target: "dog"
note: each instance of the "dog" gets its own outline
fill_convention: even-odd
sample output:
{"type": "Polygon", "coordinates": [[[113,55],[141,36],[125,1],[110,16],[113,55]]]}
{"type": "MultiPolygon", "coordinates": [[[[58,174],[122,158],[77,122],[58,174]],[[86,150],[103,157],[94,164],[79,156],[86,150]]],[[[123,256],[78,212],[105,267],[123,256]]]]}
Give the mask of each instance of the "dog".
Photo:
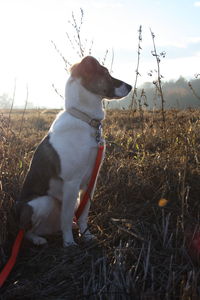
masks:
{"type": "MultiPolygon", "coordinates": [[[[129,84],[112,77],[107,69],[102,65],[92,56],[87,56],[80,62],[72,66],[70,72],[70,76],[66,84],[65,95],[65,109],[56,118],[50,128],[48,133],[38,146],[34,154],[27,174],[25,178],[18,203],[19,215],[19,226],[25,230],[25,236],[36,245],[41,245],[47,243],[45,236],[61,230],[62,232],[64,247],[76,245],[72,231],[72,227],[75,210],[80,202],[84,193],[87,188],[96,158],[99,139],[104,142],[101,136],[101,123],[104,118],[104,111],[102,108],[102,99],[119,99],[128,95],[132,88],[129,84]]],[[[87,223],[90,201],[88,201],[77,223],[80,233],[84,240],[88,241],[94,238],[88,228],[87,223]]],[[[94,187],[91,195],[91,199],[94,192],[94,187]]]]}

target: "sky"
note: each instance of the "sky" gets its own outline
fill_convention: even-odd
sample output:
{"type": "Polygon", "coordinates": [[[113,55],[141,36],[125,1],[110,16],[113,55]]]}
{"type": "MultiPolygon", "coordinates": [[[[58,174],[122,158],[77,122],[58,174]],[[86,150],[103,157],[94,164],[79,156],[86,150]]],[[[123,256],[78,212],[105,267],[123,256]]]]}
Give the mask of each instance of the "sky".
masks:
{"type": "Polygon", "coordinates": [[[80,8],[84,14],[81,29],[81,37],[87,53],[93,40],[92,55],[102,62],[108,49],[105,65],[110,69],[113,56],[112,75],[133,85],[135,81],[138,45],[138,28],[142,25],[142,36],[141,49],[138,84],[154,80],[155,72],[152,77],[148,76],[150,70],[154,71],[156,67],[155,57],[151,53],[153,47],[150,28],[155,35],[156,48],[158,53],[165,51],[167,56],[161,59],[160,69],[165,80],[178,79],[180,75],[190,79],[200,72],[200,1],[190,0],[142,0],[138,1],[130,0],[7,0],[0,0],[0,95],[5,93],[12,97],[16,82],[15,106],[24,106],[28,86],[28,101],[38,107],[52,107],[63,108],[64,100],[55,92],[53,85],[57,90],[59,94],[64,95],[65,84],[68,77],[64,62],[52,43],[54,43],[61,54],[72,64],[80,61],[80,57],[67,38],[67,34],[74,40],[75,31],[72,25],[72,12],[79,26],[81,15],[80,8]]]}

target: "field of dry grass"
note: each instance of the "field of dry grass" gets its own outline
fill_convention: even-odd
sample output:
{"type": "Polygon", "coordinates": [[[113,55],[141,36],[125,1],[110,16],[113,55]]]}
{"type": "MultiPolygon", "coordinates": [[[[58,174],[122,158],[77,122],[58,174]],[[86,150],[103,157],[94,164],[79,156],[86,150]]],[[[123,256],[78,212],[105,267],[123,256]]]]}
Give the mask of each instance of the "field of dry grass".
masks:
{"type": "MultiPolygon", "coordinates": [[[[60,234],[48,238],[49,242],[48,246],[36,247],[24,240],[17,263],[1,292],[0,299],[143,299],[180,299],[187,300],[200,299],[200,271],[199,266],[200,240],[200,200],[200,123],[199,110],[190,110],[180,111],[173,110],[165,112],[165,125],[162,114],[158,111],[152,112],[108,111],[104,127],[104,132],[107,143],[107,154],[100,175],[90,213],[89,226],[98,239],[96,244],[84,244],[78,241],[80,246],[72,251],[62,248],[62,240],[60,234]]],[[[35,147],[48,130],[50,124],[55,116],[56,111],[27,111],[23,119],[21,111],[13,111],[10,120],[6,111],[0,113],[0,261],[1,269],[10,254],[11,246],[18,230],[14,210],[14,206],[35,147]]]]}

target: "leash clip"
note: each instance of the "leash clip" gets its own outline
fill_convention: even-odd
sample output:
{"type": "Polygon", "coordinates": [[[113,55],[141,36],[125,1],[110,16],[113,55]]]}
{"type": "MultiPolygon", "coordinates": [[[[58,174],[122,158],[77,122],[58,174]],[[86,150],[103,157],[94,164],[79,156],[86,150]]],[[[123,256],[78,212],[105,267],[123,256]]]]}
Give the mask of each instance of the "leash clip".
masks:
{"type": "Polygon", "coordinates": [[[101,143],[102,141],[102,124],[100,123],[96,132],[96,139],[97,143],[101,143]]]}

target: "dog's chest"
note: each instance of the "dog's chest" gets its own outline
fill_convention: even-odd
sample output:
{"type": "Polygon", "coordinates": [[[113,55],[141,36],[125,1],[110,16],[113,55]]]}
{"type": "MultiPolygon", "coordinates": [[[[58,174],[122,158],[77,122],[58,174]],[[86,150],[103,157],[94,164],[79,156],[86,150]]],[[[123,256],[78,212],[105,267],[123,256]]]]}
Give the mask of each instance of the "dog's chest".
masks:
{"type": "Polygon", "coordinates": [[[61,167],[61,172],[60,177],[64,180],[79,180],[82,184],[82,181],[87,181],[91,174],[94,165],[97,152],[98,146],[96,139],[96,130],[81,121],[68,117],[64,122],[61,115],[61,120],[58,119],[52,128],[50,134],[50,141],[52,145],[58,154],[60,159],[61,167]]]}

